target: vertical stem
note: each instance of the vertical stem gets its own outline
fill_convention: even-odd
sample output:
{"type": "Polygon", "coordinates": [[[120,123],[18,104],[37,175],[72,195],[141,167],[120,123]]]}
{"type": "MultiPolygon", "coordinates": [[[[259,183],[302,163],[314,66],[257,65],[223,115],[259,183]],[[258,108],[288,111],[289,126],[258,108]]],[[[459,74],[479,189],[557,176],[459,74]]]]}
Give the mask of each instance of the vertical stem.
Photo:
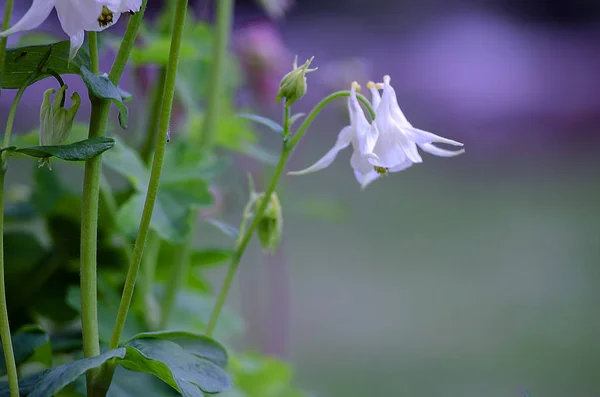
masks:
{"type": "Polygon", "coordinates": [[[148,232],[159,185],[163,162],[174,94],[181,42],[187,7],[188,0],[178,0],[175,12],[169,57],[161,107],[156,145],[148,188],[138,233],[134,247],[133,256],[126,279],[123,293],[109,346],[110,350],[117,347],[124,327],[132,297],[148,232]]]}
{"type": "Polygon", "coordinates": [[[208,101],[205,122],[200,140],[201,147],[208,149],[212,148],[217,131],[218,118],[220,114],[220,106],[222,102],[222,97],[224,93],[224,79],[226,70],[227,52],[233,17],[233,0],[217,0],[216,21],[217,27],[213,56],[213,63],[210,78],[209,96],[208,101]]]}
{"type": "Polygon", "coordinates": [[[92,66],[91,72],[95,74],[99,73],[99,64],[98,45],[97,32],[89,31],[88,34],[89,50],[91,62],[91,68],[92,66]]]}
{"type": "Polygon", "coordinates": [[[153,285],[158,257],[161,246],[161,240],[158,234],[154,231],[150,231],[148,235],[146,246],[142,259],[140,270],[141,271],[138,290],[138,297],[144,306],[143,315],[143,320],[148,329],[152,331],[159,329],[160,318],[156,314],[158,306],[154,294],[153,285]]]}
{"type": "Polygon", "coordinates": [[[10,392],[10,397],[19,397],[18,377],[16,364],[15,362],[8,317],[6,297],[4,273],[4,248],[3,233],[4,203],[4,192],[5,170],[1,170],[0,173],[0,334],[4,355],[8,377],[9,388],[10,392]]]}
{"type": "MultiPolygon", "coordinates": [[[[167,329],[171,315],[176,302],[177,295],[184,285],[188,271],[190,259],[190,250],[195,236],[192,230],[184,243],[177,246],[177,253],[174,259],[174,265],[171,271],[170,276],[167,282],[164,294],[161,301],[161,314],[160,329],[167,329]]],[[[196,211],[193,211],[192,214],[195,220],[196,211]]]]}
{"type": "MultiPolygon", "coordinates": [[[[80,251],[81,316],[84,351],[84,357],[92,357],[100,354],[98,326],[97,303],[97,236],[99,193],[100,189],[102,156],[98,156],[85,162],[82,202],[82,211],[80,251]]],[[[129,20],[126,32],[114,62],[109,77],[113,83],[117,84],[122,74],[135,40],[148,0],[143,0],[141,10],[129,20]]],[[[92,138],[105,135],[110,107],[109,101],[91,97],[92,107],[88,137],[92,138]]],[[[93,72],[98,73],[98,59],[97,36],[95,32],[88,32],[93,72]]],[[[98,368],[87,372],[86,376],[88,396],[95,396],[93,381],[98,368]]]]}
{"type": "MultiPolygon", "coordinates": [[[[80,283],[81,315],[84,355],[86,357],[93,357],[100,354],[98,323],[97,298],[97,237],[98,215],[101,168],[102,161],[101,156],[87,160],[85,164],[82,200],[81,235],[80,244],[80,283]]],[[[105,134],[110,103],[105,100],[92,99],[92,110],[90,119],[89,138],[101,136],[105,134]]],[[[92,396],[92,385],[93,377],[96,371],[91,370],[86,375],[88,395],[92,396]]]]}

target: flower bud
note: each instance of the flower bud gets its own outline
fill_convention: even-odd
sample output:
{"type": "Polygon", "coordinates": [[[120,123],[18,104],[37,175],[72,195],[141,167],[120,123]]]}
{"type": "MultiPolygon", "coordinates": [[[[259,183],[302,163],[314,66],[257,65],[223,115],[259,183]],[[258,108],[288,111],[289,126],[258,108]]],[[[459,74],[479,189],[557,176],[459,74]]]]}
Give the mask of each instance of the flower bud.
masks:
{"type": "Polygon", "coordinates": [[[62,143],[68,138],[73,124],[74,118],[80,105],[80,96],[75,92],[71,97],[72,105],[70,109],[64,108],[65,100],[65,92],[68,87],[66,85],[62,85],[51,104],[50,96],[57,90],[51,89],[45,91],[40,114],[40,132],[39,139],[40,145],[57,145],[62,143]]]}
{"type": "Polygon", "coordinates": [[[294,62],[293,67],[294,69],[283,77],[280,84],[279,91],[275,100],[279,103],[282,98],[285,98],[287,107],[305,95],[307,90],[306,78],[306,74],[317,70],[317,68],[312,69],[308,69],[314,57],[314,55],[300,67],[297,66],[297,56],[294,62]]]}
{"type": "MultiPolygon", "coordinates": [[[[50,96],[57,92],[53,88],[45,91],[40,113],[40,123],[39,142],[41,146],[54,145],[58,145],[64,142],[68,137],[71,131],[74,119],[80,105],[80,96],[75,92],[71,97],[71,103],[72,105],[70,109],[65,108],[65,93],[68,85],[62,85],[51,103],[50,96]]],[[[49,164],[48,159],[40,159],[40,167],[45,164],[49,164]]]]}
{"type": "MultiPolygon", "coordinates": [[[[282,211],[280,203],[277,195],[274,191],[271,196],[267,207],[257,226],[257,233],[262,249],[273,254],[281,239],[283,222],[282,211]]],[[[259,206],[264,197],[257,201],[256,205],[259,206]]]]}

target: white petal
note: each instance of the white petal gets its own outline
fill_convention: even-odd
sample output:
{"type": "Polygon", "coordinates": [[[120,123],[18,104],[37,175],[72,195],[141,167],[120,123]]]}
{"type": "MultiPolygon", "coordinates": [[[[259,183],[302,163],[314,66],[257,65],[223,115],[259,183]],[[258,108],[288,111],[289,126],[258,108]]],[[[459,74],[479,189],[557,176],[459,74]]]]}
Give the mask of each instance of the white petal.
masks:
{"type": "Polygon", "coordinates": [[[55,5],[55,0],[34,0],[32,5],[22,18],[13,26],[7,30],[0,33],[0,36],[4,37],[17,32],[29,30],[37,28],[39,26],[47,19],[55,5]]]}
{"type": "Polygon", "coordinates": [[[463,144],[459,142],[439,136],[429,132],[411,127],[404,127],[403,129],[407,136],[413,141],[418,144],[433,143],[442,143],[457,146],[463,146],[463,144]]]}
{"type": "Polygon", "coordinates": [[[381,96],[378,89],[377,88],[376,84],[372,83],[374,84],[369,84],[369,88],[371,93],[372,99],[372,107],[373,107],[375,111],[378,107],[381,101],[381,96]]]}
{"type": "Polygon", "coordinates": [[[412,166],[413,164],[414,163],[407,158],[407,161],[394,167],[389,168],[388,171],[389,172],[398,172],[403,171],[412,166]]]}
{"type": "Polygon", "coordinates": [[[363,174],[355,170],[354,173],[355,177],[361,186],[361,189],[365,189],[369,184],[380,177],[380,174],[373,170],[366,174],[363,174]]]}
{"type": "Polygon", "coordinates": [[[318,171],[327,167],[334,161],[338,153],[349,145],[352,139],[354,132],[352,126],[348,126],[343,128],[339,134],[336,142],[333,148],[328,151],[321,159],[311,166],[303,170],[291,172],[288,172],[288,175],[301,175],[313,172],[318,171]]]}
{"type": "Polygon", "coordinates": [[[69,61],[70,61],[75,58],[79,49],[80,49],[83,44],[84,40],[84,31],[82,30],[69,37],[71,38],[70,39],[70,46],[69,61]]]}
{"type": "Polygon", "coordinates": [[[396,93],[394,89],[390,83],[391,80],[389,76],[384,76],[384,85],[382,98],[385,97],[393,117],[394,117],[399,124],[403,126],[412,126],[407,119],[401,110],[397,101],[396,93]]]}
{"type": "MultiPolygon", "coordinates": [[[[407,158],[414,163],[421,163],[422,159],[417,150],[417,145],[406,137],[396,122],[390,118],[385,116],[385,112],[383,112],[375,119],[378,121],[379,137],[374,148],[373,152],[379,157],[379,161],[370,160],[371,164],[387,168],[391,168],[404,163],[407,158]]],[[[380,108],[385,106],[383,101],[380,108]]]]}
{"type": "Polygon", "coordinates": [[[83,30],[92,30],[100,25],[98,19],[102,12],[102,4],[95,0],[56,0],[56,6],[57,12],[61,26],[67,35],[72,36],[83,30]]]}
{"type": "Polygon", "coordinates": [[[436,147],[436,146],[430,143],[423,143],[425,144],[420,144],[419,147],[426,152],[427,152],[434,155],[442,157],[452,157],[457,156],[464,153],[466,149],[462,149],[454,151],[444,149],[436,147]]]}

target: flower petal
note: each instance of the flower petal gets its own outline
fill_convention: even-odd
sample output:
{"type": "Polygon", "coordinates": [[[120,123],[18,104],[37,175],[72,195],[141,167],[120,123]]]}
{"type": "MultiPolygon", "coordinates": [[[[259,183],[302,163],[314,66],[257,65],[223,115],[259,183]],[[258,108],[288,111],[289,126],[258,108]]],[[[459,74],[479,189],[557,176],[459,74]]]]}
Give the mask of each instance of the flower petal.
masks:
{"type": "Polygon", "coordinates": [[[133,13],[140,11],[142,3],[142,1],[140,0],[121,0],[121,3],[118,11],[122,13],[127,12],[135,12],[133,13]]]}
{"type": "Polygon", "coordinates": [[[92,30],[99,26],[98,19],[102,13],[103,4],[95,0],[56,0],[56,8],[60,23],[63,30],[67,35],[72,36],[83,30],[92,30]]]}
{"type": "Polygon", "coordinates": [[[436,146],[430,143],[423,143],[425,144],[420,144],[419,147],[426,152],[427,152],[434,155],[442,157],[454,157],[464,153],[466,149],[462,149],[454,151],[444,149],[436,147],[436,146]]]}
{"type": "Polygon", "coordinates": [[[34,0],[32,5],[22,18],[14,25],[6,31],[0,32],[0,36],[3,37],[22,31],[31,30],[36,28],[42,24],[47,19],[55,5],[55,0],[34,0]]]}
{"type": "Polygon", "coordinates": [[[397,95],[394,89],[390,84],[391,80],[390,76],[386,75],[383,79],[384,81],[383,96],[389,96],[388,101],[390,109],[392,115],[400,125],[404,126],[408,126],[412,127],[412,125],[410,124],[400,108],[397,99],[397,95]]]}
{"type": "Polygon", "coordinates": [[[288,172],[288,175],[301,175],[321,170],[331,165],[331,164],[335,159],[338,153],[349,145],[352,139],[354,132],[352,126],[348,126],[343,128],[339,134],[336,142],[333,148],[328,151],[325,155],[314,164],[306,169],[298,171],[288,172]]]}
{"type": "Polygon", "coordinates": [[[371,92],[372,100],[371,99],[373,109],[376,111],[381,101],[381,96],[379,92],[377,84],[376,84],[372,82],[368,82],[367,86],[371,92]]]}
{"type": "Polygon", "coordinates": [[[80,30],[80,31],[70,36],[70,46],[69,61],[73,60],[77,54],[78,50],[80,49],[83,44],[84,40],[84,30],[80,30]]]}
{"type": "Polygon", "coordinates": [[[413,141],[418,144],[433,143],[442,143],[457,146],[463,146],[463,144],[459,142],[439,136],[429,132],[412,127],[403,127],[405,134],[413,141]]]}
{"type": "Polygon", "coordinates": [[[361,186],[361,189],[365,189],[369,184],[380,177],[380,174],[373,170],[365,174],[363,174],[355,170],[354,173],[355,177],[361,186]]]}
{"type": "Polygon", "coordinates": [[[414,163],[407,158],[407,161],[404,162],[388,169],[388,172],[400,172],[405,170],[413,165],[414,163]]]}

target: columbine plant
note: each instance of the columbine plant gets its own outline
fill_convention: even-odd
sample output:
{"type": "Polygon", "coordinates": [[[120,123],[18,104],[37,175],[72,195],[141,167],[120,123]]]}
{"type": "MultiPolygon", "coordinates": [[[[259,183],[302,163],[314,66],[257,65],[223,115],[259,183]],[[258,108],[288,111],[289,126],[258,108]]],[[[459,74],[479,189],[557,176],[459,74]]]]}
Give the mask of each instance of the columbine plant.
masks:
{"type": "MultiPolygon", "coordinates": [[[[0,329],[7,383],[0,385],[0,394],[12,397],[91,396],[170,396],[175,392],[187,397],[200,397],[233,389],[235,394],[253,397],[305,396],[285,377],[279,376],[283,362],[225,349],[213,336],[225,339],[234,327],[219,323],[228,294],[248,244],[255,234],[265,253],[275,252],[283,234],[282,204],[276,191],[279,180],[295,147],[323,108],[336,99],[347,98],[350,124],[342,129],[333,148],[313,166],[293,174],[305,174],[328,167],[343,148],[352,146],[351,168],[363,188],[383,174],[399,171],[422,160],[416,147],[440,157],[461,154],[439,148],[433,143],[461,144],[412,127],[402,113],[387,75],[381,83],[369,83],[373,101],[360,95],[358,82],[321,100],[296,129],[293,125],[305,115],[292,113],[292,106],[305,96],[312,57],[283,76],[273,100],[283,105],[282,123],[255,115],[237,115],[232,107],[239,84],[224,75],[234,64],[227,51],[233,14],[233,0],[218,0],[214,28],[187,16],[188,0],[172,0],[158,23],[140,31],[147,0],[36,0],[22,19],[9,29],[13,0],[6,1],[2,36],[37,28],[55,8],[68,41],[5,50],[6,40],[0,40],[0,88],[17,90],[7,120],[0,157],[0,329]],[[271,178],[263,191],[255,191],[253,184],[238,228],[209,217],[207,207],[215,208],[215,177],[226,165],[216,146],[243,153],[270,164],[272,157],[246,137],[253,134],[247,119],[272,129],[282,144],[271,178]],[[60,162],[55,170],[35,167],[33,192],[5,212],[4,179],[11,163],[30,157],[49,165],[50,158],[84,163],[82,192],[75,193],[63,185],[60,162]],[[159,64],[156,84],[149,91],[147,121],[129,123],[127,104],[132,96],[118,87],[128,61],[138,67],[159,64]],[[61,88],[47,90],[41,99],[40,124],[33,137],[40,145],[30,147],[32,136],[10,137],[22,94],[33,83],[48,78],[61,88]],[[98,33],[117,22],[122,13],[132,14],[110,71],[99,70],[98,33]],[[65,106],[67,91],[63,74],[79,75],[87,88],[91,111],[88,123],[74,121],[82,98],[72,93],[70,107],[65,106]],[[207,279],[199,274],[204,265],[230,264],[209,316],[204,317],[198,308],[213,302],[207,279]],[[195,229],[199,221],[208,221],[235,241],[217,249],[195,243],[195,229]],[[4,230],[4,220],[38,225],[48,244],[37,244],[37,234],[4,230]],[[180,60],[182,43],[191,48],[212,46],[214,56],[180,60]],[[143,144],[139,150],[116,137],[119,128],[141,132],[143,144]],[[103,173],[103,165],[130,183],[112,186],[103,173]],[[180,105],[172,139],[167,150],[174,100],[180,105]],[[120,115],[110,121],[110,108],[114,104],[120,115]],[[252,377],[253,368],[261,368],[261,377],[252,377]],[[15,257],[14,251],[27,250],[27,255],[15,257]],[[5,241],[13,241],[13,250],[6,250],[5,241]],[[87,36],[90,52],[81,46],[87,36]],[[209,69],[208,78],[196,70],[209,69]],[[75,330],[64,325],[78,323],[75,330]],[[185,22],[195,26],[184,30],[185,22]],[[200,113],[200,103],[208,106],[200,113]],[[164,43],[170,43],[167,55],[164,43]]],[[[69,182],[78,174],[70,171],[69,182]]]]}

